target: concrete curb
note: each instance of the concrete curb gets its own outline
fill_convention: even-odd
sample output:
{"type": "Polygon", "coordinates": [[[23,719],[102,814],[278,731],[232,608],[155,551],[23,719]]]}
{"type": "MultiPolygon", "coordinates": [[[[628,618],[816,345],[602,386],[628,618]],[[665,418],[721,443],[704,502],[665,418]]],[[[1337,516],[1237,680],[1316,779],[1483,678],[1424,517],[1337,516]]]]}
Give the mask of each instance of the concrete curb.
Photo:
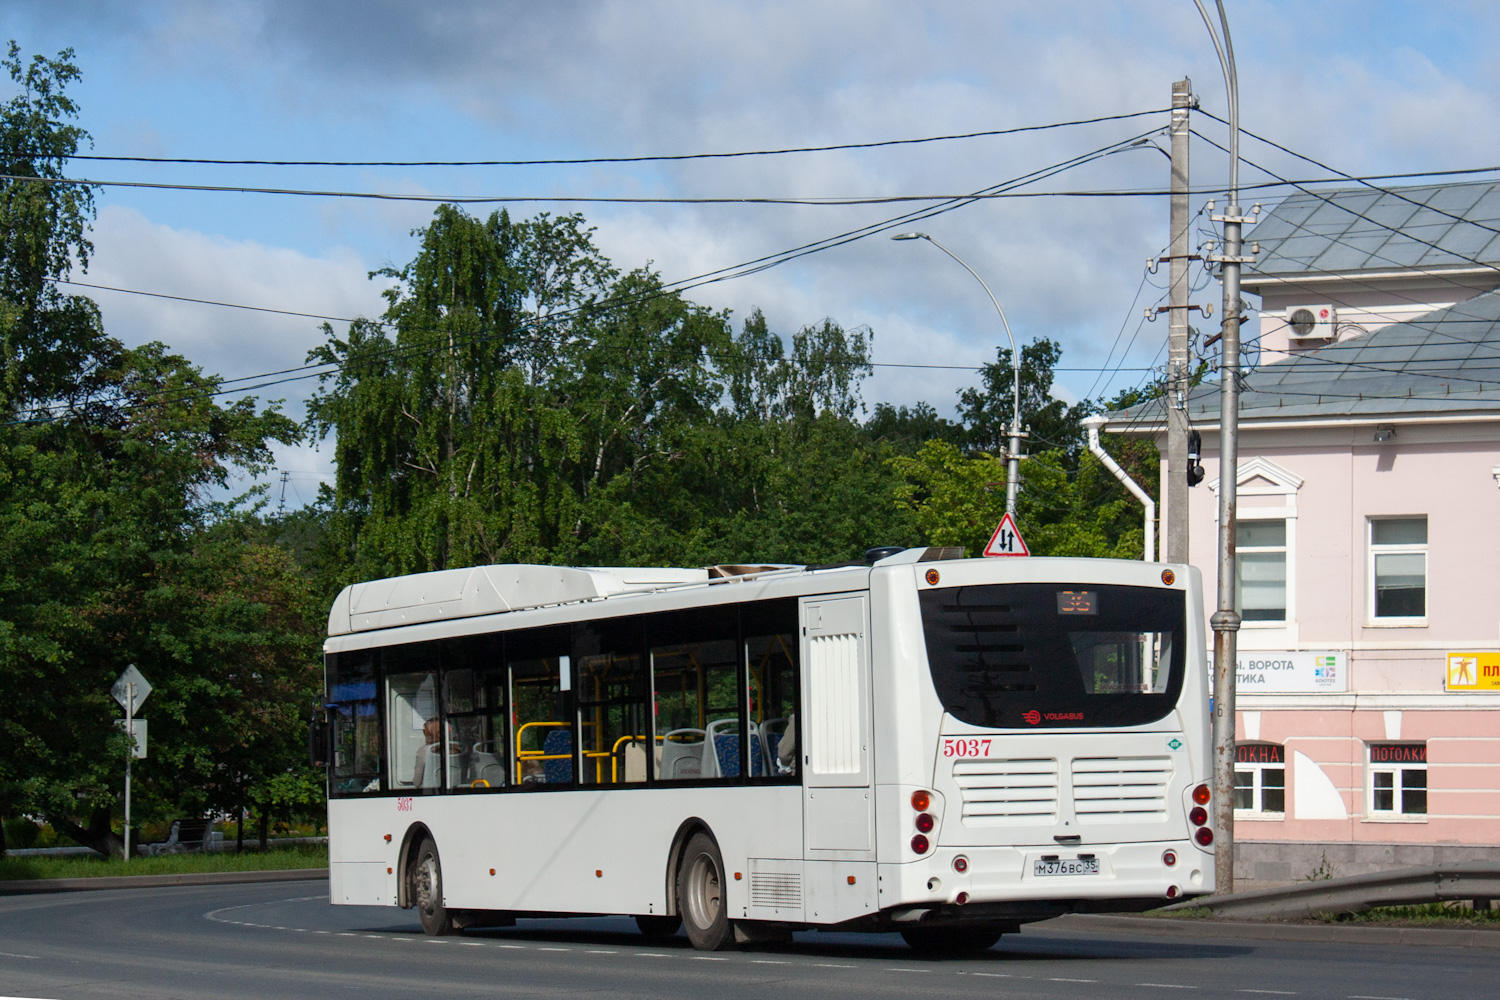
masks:
{"type": "Polygon", "coordinates": [[[168,875],[123,876],[0,881],[0,896],[63,892],[162,887],[184,885],[210,885],[315,880],[325,880],[330,876],[327,868],[313,869],[286,869],[232,872],[188,873],[168,875]]]}
{"type": "Polygon", "coordinates": [[[1066,915],[1052,920],[1025,926],[1064,930],[1082,933],[1125,933],[1133,936],[1158,935],[1177,937],[1210,937],[1230,939],[1381,945],[1500,948],[1500,929],[1376,926],[1355,926],[1334,924],[1239,921],[1211,918],[1167,918],[1102,915],[1066,915]]]}

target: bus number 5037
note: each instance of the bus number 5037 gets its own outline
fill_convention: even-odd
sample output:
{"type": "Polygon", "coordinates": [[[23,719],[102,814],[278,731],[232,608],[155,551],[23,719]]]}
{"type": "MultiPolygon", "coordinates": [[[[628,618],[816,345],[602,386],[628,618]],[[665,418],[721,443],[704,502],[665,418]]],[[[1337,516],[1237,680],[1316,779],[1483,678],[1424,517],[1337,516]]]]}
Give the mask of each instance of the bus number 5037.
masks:
{"type": "Polygon", "coordinates": [[[990,754],[991,739],[974,738],[944,738],[942,752],[944,757],[952,758],[959,757],[986,757],[990,754]]]}

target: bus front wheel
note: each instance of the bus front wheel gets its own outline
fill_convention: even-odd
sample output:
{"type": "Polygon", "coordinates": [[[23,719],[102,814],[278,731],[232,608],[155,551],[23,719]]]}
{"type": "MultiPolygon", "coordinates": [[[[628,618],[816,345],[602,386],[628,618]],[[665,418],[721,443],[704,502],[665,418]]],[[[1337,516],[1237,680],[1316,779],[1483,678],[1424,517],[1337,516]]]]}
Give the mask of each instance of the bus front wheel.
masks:
{"type": "Polygon", "coordinates": [[[691,836],[684,852],[677,885],[678,910],[690,942],[697,950],[714,951],[725,947],[732,939],[732,929],[724,896],[723,861],[713,837],[701,832],[691,836]]]}
{"type": "Polygon", "coordinates": [[[417,910],[424,933],[431,936],[439,936],[454,933],[455,927],[453,916],[444,905],[440,859],[434,841],[425,838],[414,853],[408,872],[409,897],[417,910]]]}

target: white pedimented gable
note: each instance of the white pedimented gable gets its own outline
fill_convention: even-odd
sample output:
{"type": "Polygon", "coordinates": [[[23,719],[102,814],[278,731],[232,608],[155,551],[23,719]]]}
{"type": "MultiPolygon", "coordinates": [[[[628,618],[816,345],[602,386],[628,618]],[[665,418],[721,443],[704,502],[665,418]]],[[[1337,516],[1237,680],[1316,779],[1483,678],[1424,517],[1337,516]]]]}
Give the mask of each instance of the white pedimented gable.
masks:
{"type": "MultiPolygon", "coordinates": [[[[1286,496],[1288,504],[1294,503],[1296,494],[1305,481],[1288,470],[1267,459],[1258,456],[1239,463],[1237,470],[1237,494],[1241,496],[1286,496]]],[[[1216,496],[1219,489],[1220,479],[1216,478],[1207,485],[1216,496]]]]}

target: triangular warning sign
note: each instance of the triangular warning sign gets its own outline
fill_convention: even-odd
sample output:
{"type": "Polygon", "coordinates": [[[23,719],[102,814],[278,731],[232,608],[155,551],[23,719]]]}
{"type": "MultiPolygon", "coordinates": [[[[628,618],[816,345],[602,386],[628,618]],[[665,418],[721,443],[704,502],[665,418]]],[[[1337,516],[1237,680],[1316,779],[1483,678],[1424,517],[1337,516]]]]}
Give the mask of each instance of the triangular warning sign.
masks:
{"type": "Polygon", "coordinates": [[[987,557],[1026,557],[1030,555],[1029,550],[1016,525],[1013,515],[1007,511],[1002,518],[997,528],[982,554],[987,557]]]}

